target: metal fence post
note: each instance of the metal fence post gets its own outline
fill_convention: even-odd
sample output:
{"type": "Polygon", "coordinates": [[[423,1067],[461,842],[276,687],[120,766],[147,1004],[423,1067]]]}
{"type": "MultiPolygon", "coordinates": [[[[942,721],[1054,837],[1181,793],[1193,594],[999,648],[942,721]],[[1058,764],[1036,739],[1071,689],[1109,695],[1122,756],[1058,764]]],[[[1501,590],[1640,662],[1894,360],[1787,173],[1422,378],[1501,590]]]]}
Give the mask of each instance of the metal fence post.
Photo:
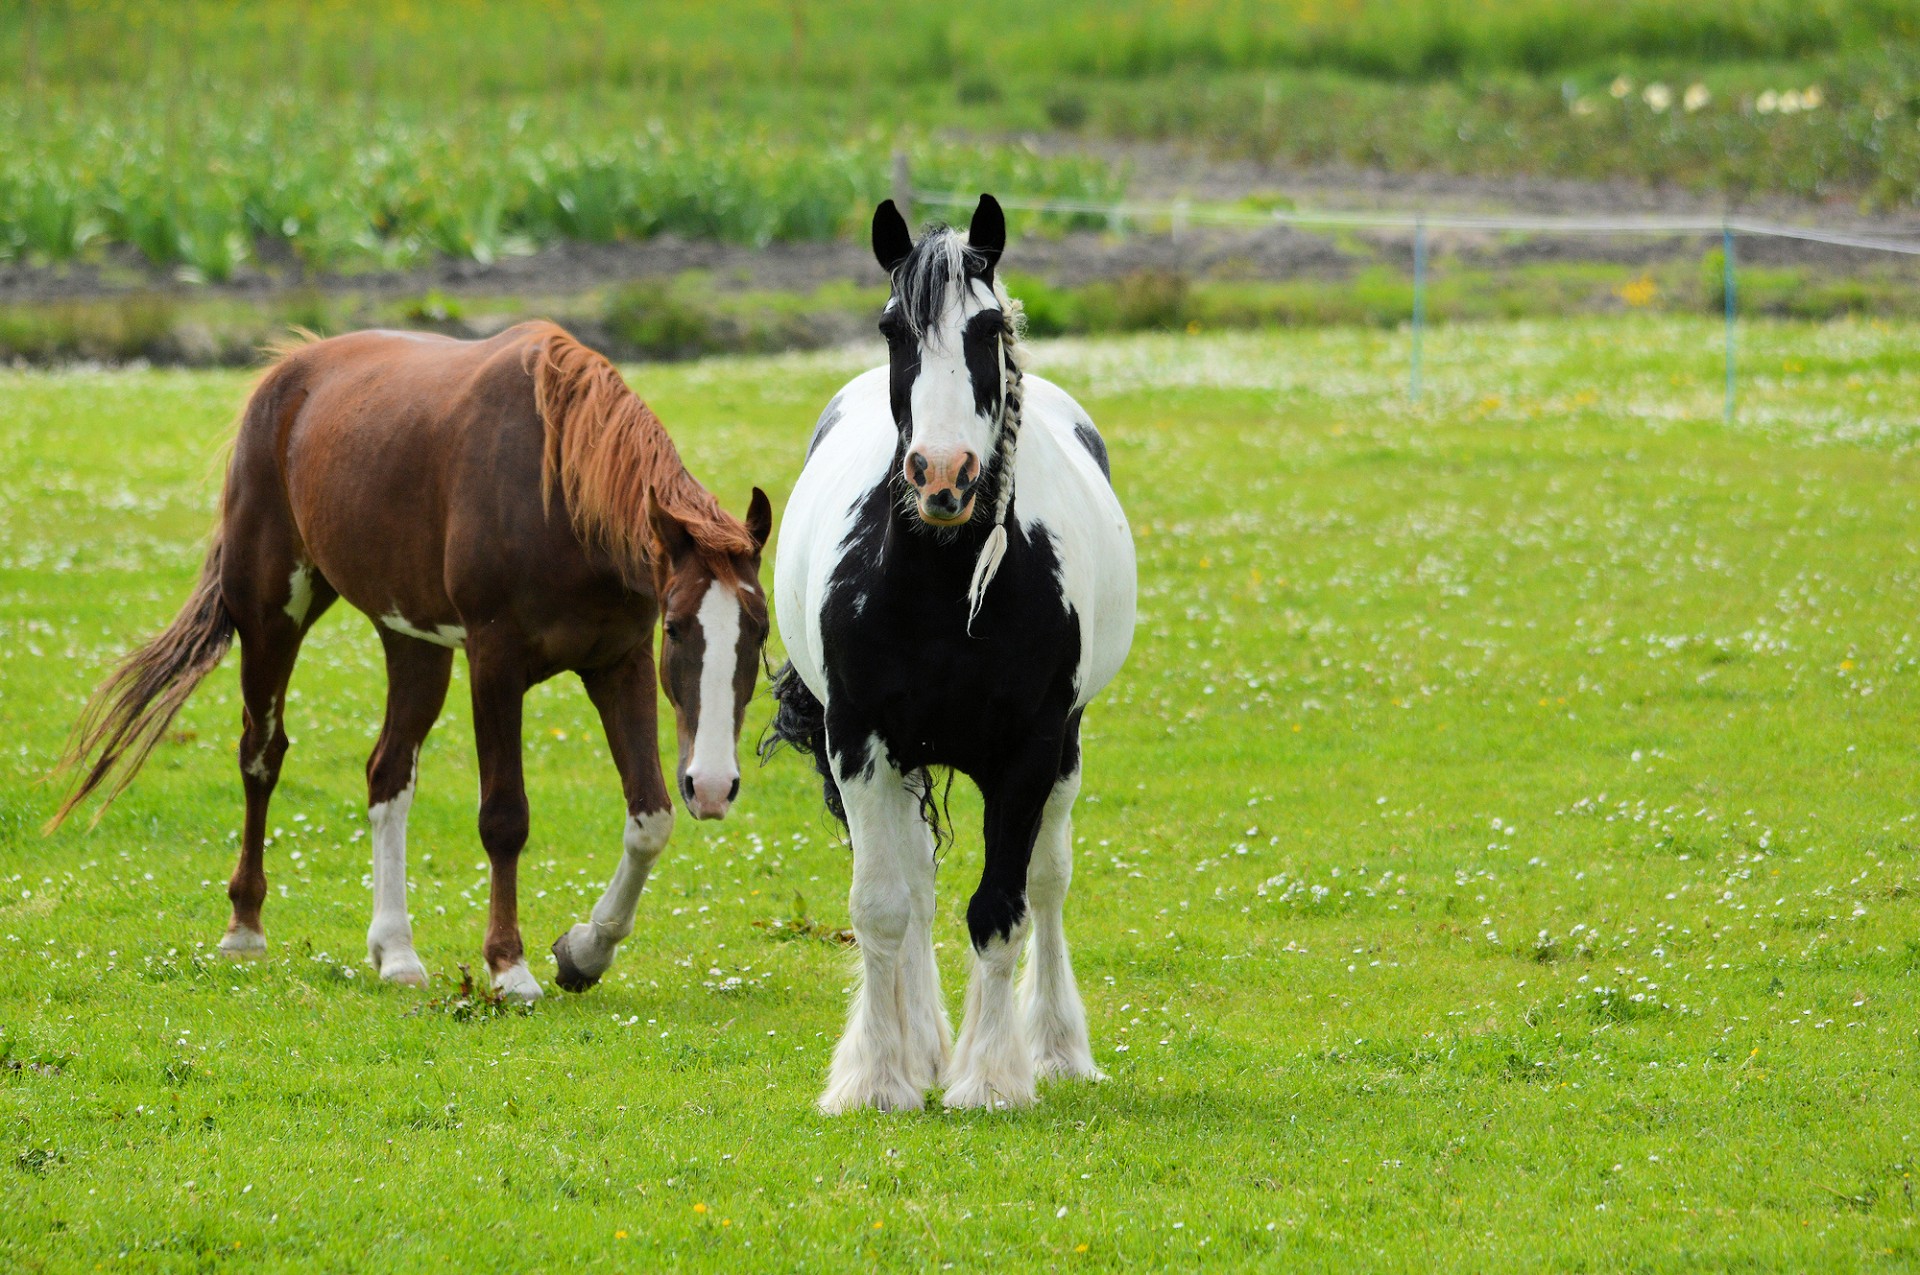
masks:
{"type": "Polygon", "coordinates": [[[1414,244],[1413,305],[1411,344],[1410,397],[1417,402],[1421,397],[1422,339],[1425,315],[1426,229],[1423,216],[1416,219],[1414,244]]]}
{"type": "Polygon", "coordinates": [[[1723,285],[1725,316],[1725,422],[1730,425],[1735,420],[1736,402],[1736,276],[1734,234],[1730,222],[1723,224],[1723,285]]]}

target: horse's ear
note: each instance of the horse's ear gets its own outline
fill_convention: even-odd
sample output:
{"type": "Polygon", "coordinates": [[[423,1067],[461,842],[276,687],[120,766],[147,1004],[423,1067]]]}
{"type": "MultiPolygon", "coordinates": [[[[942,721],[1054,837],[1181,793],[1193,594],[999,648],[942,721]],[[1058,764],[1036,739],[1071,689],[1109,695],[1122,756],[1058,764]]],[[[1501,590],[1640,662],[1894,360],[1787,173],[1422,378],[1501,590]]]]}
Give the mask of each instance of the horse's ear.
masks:
{"type": "Polygon", "coordinates": [[[764,547],[772,532],[772,511],[770,501],[764,492],[756,486],[753,490],[745,522],[746,527],[754,542],[757,550],[764,547]]]}
{"type": "Polygon", "coordinates": [[[872,226],[872,246],[876,260],[890,276],[906,260],[912,249],[912,238],[907,224],[893,201],[889,199],[879,204],[874,214],[872,226]]]}
{"type": "Polygon", "coordinates": [[[649,526],[656,544],[661,552],[655,565],[667,565],[678,561],[695,548],[692,537],[683,524],[666,512],[656,503],[652,503],[649,510],[649,526]]]}
{"type": "Polygon", "coordinates": [[[986,258],[986,275],[990,280],[994,268],[1005,246],[1006,238],[1006,223],[1004,213],[998,201],[990,194],[983,193],[972,217],[968,235],[969,248],[986,258]]]}

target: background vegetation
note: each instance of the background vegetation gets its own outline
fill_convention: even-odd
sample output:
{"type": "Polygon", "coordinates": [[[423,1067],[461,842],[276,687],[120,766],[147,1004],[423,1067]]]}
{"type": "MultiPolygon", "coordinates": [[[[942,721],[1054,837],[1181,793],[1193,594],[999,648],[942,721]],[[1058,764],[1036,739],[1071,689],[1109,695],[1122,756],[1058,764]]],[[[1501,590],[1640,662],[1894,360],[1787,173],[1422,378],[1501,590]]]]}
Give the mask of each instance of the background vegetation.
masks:
{"type": "MultiPolygon", "coordinates": [[[[1129,668],[1090,715],[1070,928],[1105,1085],[1049,1089],[1029,1114],[824,1118],[811,1111],[845,1009],[847,860],[802,760],[751,769],[728,822],[679,825],[613,975],[597,990],[507,1015],[459,991],[459,962],[477,962],[485,908],[469,718],[459,686],[422,756],[409,862],[419,946],[437,981],[425,994],[379,985],[360,960],[369,905],[362,764],[379,725],[378,643],[357,615],[329,614],[307,646],[287,707],[294,743],[271,823],[268,961],[243,967],[215,957],[239,812],[233,663],[206,684],[139,782],[98,828],[36,834],[57,795],[38,781],[89,685],[121,650],[171,616],[192,581],[215,499],[210,466],[247,379],[233,372],[0,373],[0,945],[0,1263],[18,1270],[393,1267],[783,1269],[1286,1267],[1386,1270],[1910,1269],[1920,1258],[1913,1194],[1920,958],[1912,728],[1920,703],[1914,491],[1920,487],[1913,325],[1755,323],[1740,425],[1720,423],[1717,326],[1702,319],[1639,316],[1449,327],[1431,334],[1423,405],[1403,400],[1404,336],[1365,329],[1063,341],[1036,348],[1041,370],[1084,398],[1106,433],[1141,555],[1142,618],[1129,668]]],[[[864,351],[632,369],[702,477],[735,509],[755,482],[784,497],[814,414],[864,351]]],[[[523,871],[523,923],[535,951],[587,910],[619,852],[619,791],[586,699],[569,680],[530,697],[526,753],[535,829],[523,871]]],[[[978,836],[964,834],[943,865],[937,939],[956,1008],[978,836]]]]}
{"type": "Polygon", "coordinates": [[[1013,133],[1171,139],[1255,157],[1420,170],[1529,173],[1671,181],[1745,197],[1776,192],[1903,208],[1920,192],[1920,12],[1911,0],[1638,0],[1599,7],[1562,0],[1439,3],[1211,0],[1033,5],[991,0],[958,7],[794,0],[383,3],[360,0],[33,1],[0,10],[0,257],[62,262],[117,244],[149,263],[217,280],[248,261],[315,271],[400,265],[434,253],[483,258],[565,238],[605,240],[672,232],[750,242],[835,236],[857,226],[887,186],[887,156],[907,148],[923,189],[994,187],[1023,194],[1109,199],[1125,185],[1125,167],[1008,140],[1013,133]]]}

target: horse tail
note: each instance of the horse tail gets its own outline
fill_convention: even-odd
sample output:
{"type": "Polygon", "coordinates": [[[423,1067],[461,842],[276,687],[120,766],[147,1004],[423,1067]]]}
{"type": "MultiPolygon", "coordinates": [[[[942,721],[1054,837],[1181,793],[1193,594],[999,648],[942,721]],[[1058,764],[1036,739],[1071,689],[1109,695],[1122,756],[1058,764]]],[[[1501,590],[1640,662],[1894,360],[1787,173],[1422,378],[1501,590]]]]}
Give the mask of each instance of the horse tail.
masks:
{"type": "Polygon", "coordinates": [[[224,548],[222,531],[216,527],[197,583],[187,603],[164,631],[126,657],[97,689],[73,729],[55,774],[73,770],[95,753],[99,754],[42,830],[51,834],[81,802],[99,789],[105,793],[93,821],[97,823],[105,809],[133,779],[197,684],[221,661],[234,640],[235,624],[222,596],[221,577],[224,548]]]}
{"type": "Polygon", "coordinates": [[[759,745],[758,754],[764,766],[783,744],[810,758],[823,781],[823,797],[828,810],[844,825],[847,821],[844,805],[833,775],[828,754],[824,704],[812,693],[789,660],[774,675],[769,686],[775,702],[775,712],[759,745]]]}

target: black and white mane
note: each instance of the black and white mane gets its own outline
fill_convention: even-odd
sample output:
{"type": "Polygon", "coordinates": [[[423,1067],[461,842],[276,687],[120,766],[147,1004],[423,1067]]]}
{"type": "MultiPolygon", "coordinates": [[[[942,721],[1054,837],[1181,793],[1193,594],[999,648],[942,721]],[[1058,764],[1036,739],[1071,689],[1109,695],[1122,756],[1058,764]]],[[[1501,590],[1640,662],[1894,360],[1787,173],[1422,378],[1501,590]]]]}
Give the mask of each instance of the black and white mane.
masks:
{"type": "Polygon", "coordinates": [[[1105,449],[1085,412],[1060,389],[1024,371],[1020,310],[995,275],[1006,232],[999,205],[984,195],[965,238],[945,227],[930,228],[916,245],[890,202],[876,210],[873,247],[894,288],[880,323],[889,363],[850,382],[823,411],[787,513],[776,569],[776,608],[791,662],[776,677],[774,737],[814,756],[830,808],[849,825],[854,864],[850,905],[865,975],[821,1105],[826,1109],[919,1107],[929,1086],[944,1082],[947,1106],[1022,1105],[1033,1101],[1035,1075],[1097,1076],[1061,925],[1071,858],[1070,810],[1080,782],[1080,713],[1123,663],[1133,628],[1135,584],[1131,535],[1107,477],[1105,449]],[[967,910],[975,962],[960,1039],[951,1046],[932,950],[934,835],[931,770],[943,766],[973,778],[985,796],[985,870],[967,910]],[[1013,1008],[1013,968],[1031,940],[1022,1011],[1013,1008]]]}

